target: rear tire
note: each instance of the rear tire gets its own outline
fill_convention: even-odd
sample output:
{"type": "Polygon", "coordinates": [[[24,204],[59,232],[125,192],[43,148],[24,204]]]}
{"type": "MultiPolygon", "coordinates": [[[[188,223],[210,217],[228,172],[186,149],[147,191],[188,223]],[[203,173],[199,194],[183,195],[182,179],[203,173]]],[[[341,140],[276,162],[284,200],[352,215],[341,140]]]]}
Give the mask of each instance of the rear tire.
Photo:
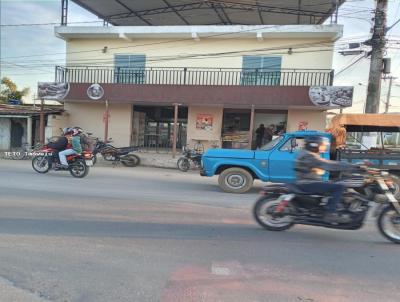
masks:
{"type": "Polygon", "coordinates": [[[250,172],[242,168],[233,167],[235,168],[229,168],[223,171],[219,176],[218,183],[222,190],[229,193],[244,193],[248,191],[252,188],[254,179],[250,172]]]}
{"type": "Polygon", "coordinates": [[[88,175],[89,171],[89,167],[86,164],[84,160],[79,159],[74,162],[69,164],[69,170],[71,175],[76,178],[83,178],[88,175]]]}
{"type": "Polygon", "coordinates": [[[287,215],[279,218],[274,218],[271,214],[279,203],[278,198],[280,197],[277,195],[269,197],[264,196],[259,198],[256,202],[253,208],[253,215],[258,224],[264,228],[271,231],[283,231],[289,229],[294,226],[293,218],[287,215]]]}
{"type": "Polygon", "coordinates": [[[182,157],[178,159],[177,164],[178,169],[183,172],[187,172],[188,171],[190,167],[190,163],[188,159],[186,157],[182,157]]]}
{"type": "Polygon", "coordinates": [[[378,228],[381,234],[386,238],[391,241],[395,243],[400,244],[400,216],[395,209],[391,206],[388,206],[383,209],[378,218],[377,222],[378,228]],[[388,222],[389,219],[389,223],[393,224],[393,228],[395,229],[393,232],[388,230],[385,223],[388,222]],[[390,220],[393,219],[399,220],[399,224],[395,224],[390,220]]]}
{"type": "Polygon", "coordinates": [[[122,164],[127,167],[135,167],[139,165],[140,163],[140,159],[137,155],[131,154],[127,154],[129,155],[124,156],[120,159],[122,164]]]}
{"type": "Polygon", "coordinates": [[[42,174],[46,173],[50,170],[51,166],[50,160],[49,158],[45,156],[40,155],[38,156],[33,157],[32,162],[32,166],[35,171],[42,174]]]}

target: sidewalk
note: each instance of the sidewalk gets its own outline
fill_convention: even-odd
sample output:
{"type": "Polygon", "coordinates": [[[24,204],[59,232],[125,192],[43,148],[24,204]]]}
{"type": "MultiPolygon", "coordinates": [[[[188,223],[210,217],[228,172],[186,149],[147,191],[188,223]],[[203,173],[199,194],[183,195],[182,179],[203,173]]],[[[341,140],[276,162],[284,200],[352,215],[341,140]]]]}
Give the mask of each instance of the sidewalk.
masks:
{"type": "MultiPolygon", "coordinates": [[[[134,152],[135,155],[139,156],[141,161],[140,166],[156,167],[160,168],[177,169],[177,160],[181,157],[181,153],[177,153],[175,158],[172,158],[172,153],[166,153],[144,152],[134,152]]],[[[105,165],[105,166],[112,165],[112,162],[105,161],[100,154],[97,156],[98,164],[105,165]]],[[[0,152],[0,160],[11,160],[6,157],[4,152],[0,152]]],[[[31,160],[30,158],[25,160],[31,160]]]]}

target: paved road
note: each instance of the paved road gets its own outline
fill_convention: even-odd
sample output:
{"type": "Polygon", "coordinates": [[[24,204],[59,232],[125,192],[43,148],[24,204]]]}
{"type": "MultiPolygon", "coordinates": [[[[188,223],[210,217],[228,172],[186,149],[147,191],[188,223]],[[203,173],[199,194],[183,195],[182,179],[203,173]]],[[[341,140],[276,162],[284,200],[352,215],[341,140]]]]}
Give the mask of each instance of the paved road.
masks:
{"type": "Polygon", "coordinates": [[[119,301],[159,301],[163,302],[220,301],[238,302],[273,301],[400,301],[400,247],[388,242],[380,236],[372,223],[360,231],[339,231],[309,227],[298,226],[289,231],[279,233],[264,231],[253,222],[250,213],[251,206],[257,196],[257,189],[247,195],[233,195],[220,192],[214,179],[201,178],[195,173],[181,173],[177,171],[148,168],[94,167],[87,178],[78,180],[63,172],[52,172],[46,175],[39,175],[32,170],[28,161],[10,161],[2,160],[0,167],[0,301],[114,302],[119,301]]]}

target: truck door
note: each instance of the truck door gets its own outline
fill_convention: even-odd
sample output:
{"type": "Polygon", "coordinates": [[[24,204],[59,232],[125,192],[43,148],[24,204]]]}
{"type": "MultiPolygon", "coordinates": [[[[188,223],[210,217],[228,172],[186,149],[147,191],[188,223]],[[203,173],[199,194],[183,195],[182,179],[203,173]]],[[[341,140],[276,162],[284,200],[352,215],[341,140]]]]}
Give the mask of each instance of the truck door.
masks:
{"type": "Polygon", "coordinates": [[[280,147],[272,151],[269,158],[269,170],[270,180],[274,182],[291,182],[295,180],[294,164],[299,151],[304,148],[304,137],[293,137],[288,138],[286,142],[280,147]]]}

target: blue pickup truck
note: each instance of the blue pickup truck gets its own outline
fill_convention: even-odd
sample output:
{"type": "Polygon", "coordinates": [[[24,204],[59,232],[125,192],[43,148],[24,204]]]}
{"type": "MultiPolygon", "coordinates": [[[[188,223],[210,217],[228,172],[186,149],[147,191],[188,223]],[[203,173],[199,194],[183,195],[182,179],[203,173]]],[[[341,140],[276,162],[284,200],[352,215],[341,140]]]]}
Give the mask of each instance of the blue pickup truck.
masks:
{"type": "MultiPolygon", "coordinates": [[[[300,131],[285,134],[276,138],[262,147],[261,149],[255,150],[219,149],[210,149],[206,151],[202,158],[202,166],[201,175],[210,177],[215,175],[219,175],[219,185],[224,191],[232,193],[244,193],[251,189],[254,179],[259,179],[263,181],[280,182],[289,182],[294,181],[295,177],[294,170],[294,163],[299,150],[304,146],[304,138],[313,135],[321,135],[327,137],[330,141],[332,136],[328,133],[313,131],[300,131]]],[[[329,159],[330,155],[328,151],[327,153],[322,154],[322,157],[329,159]]],[[[328,178],[328,174],[324,177],[328,178]]]]}

